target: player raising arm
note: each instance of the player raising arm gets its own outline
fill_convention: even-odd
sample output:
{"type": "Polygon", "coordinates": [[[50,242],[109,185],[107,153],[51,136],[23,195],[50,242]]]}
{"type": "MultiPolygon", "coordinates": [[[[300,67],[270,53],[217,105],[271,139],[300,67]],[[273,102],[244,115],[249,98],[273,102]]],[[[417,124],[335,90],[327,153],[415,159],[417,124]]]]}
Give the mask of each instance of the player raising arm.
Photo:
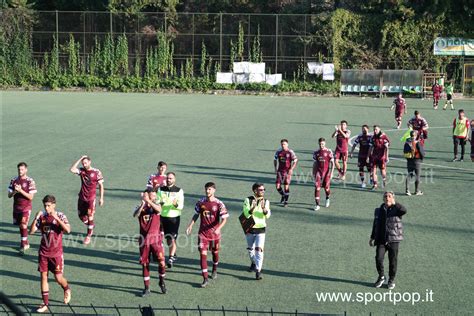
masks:
{"type": "Polygon", "coordinates": [[[71,166],[70,171],[81,177],[81,189],[79,193],[78,204],[78,215],[81,220],[87,227],[87,234],[83,243],[86,245],[90,243],[94,227],[94,218],[97,184],[99,187],[100,195],[99,202],[99,206],[103,206],[104,202],[104,188],[103,184],[104,180],[101,171],[98,169],[91,167],[91,160],[89,156],[83,155],[71,166]],[[80,163],[82,163],[82,167],[78,167],[80,163]]]}

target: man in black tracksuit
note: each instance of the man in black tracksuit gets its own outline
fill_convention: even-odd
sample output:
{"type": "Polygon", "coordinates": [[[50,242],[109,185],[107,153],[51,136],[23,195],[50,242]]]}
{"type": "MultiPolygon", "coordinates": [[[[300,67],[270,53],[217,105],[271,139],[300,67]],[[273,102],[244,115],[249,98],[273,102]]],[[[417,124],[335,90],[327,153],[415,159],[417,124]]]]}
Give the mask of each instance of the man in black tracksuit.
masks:
{"type": "Polygon", "coordinates": [[[394,290],[395,286],[394,280],[396,275],[398,251],[399,247],[399,242],[403,240],[403,226],[401,220],[402,216],[406,214],[407,211],[405,207],[399,203],[395,203],[395,196],[393,192],[389,191],[384,193],[384,202],[380,207],[375,209],[373,225],[369,243],[370,246],[376,246],[376,266],[379,276],[375,284],[375,288],[379,288],[385,283],[384,268],[384,257],[386,252],[388,251],[389,264],[389,275],[388,288],[394,290]]]}

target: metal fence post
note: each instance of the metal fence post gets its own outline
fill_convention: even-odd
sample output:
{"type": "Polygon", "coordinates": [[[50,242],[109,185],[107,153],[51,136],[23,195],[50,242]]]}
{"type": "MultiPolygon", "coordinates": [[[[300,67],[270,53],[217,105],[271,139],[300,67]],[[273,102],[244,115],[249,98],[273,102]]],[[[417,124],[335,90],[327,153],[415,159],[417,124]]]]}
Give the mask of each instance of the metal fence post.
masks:
{"type": "Polygon", "coordinates": [[[248,22],[247,41],[248,51],[249,61],[252,61],[250,60],[251,54],[251,25],[250,27],[251,20],[251,16],[252,15],[248,14],[248,22]]]}
{"type": "Polygon", "coordinates": [[[113,18],[112,13],[113,12],[109,11],[109,16],[110,32],[111,37],[113,33],[113,18]]]}
{"type": "Polygon", "coordinates": [[[278,38],[279,20],[279,15],[277,14],[275,14],[276,19],[275,24],[275,73],[278,73],[278,38]]]}
{"type": "Polygon", "coordinates": [[[196,14],[192,13],[192,52],[191,61],[194,65],[195,46],[195,15],[196,14]]]}
{"type": "Polygon", "coordinates": [[[58,10],[55,11],[56,32],[56,38],[59,43],[59,33],[58,35],[59,31],[58,18],[58,10]]]}
{"type": "Polygon", "coordinates": [[[223,46],[223,15],[221,11],[220,16],[220,44],[219,53],[220,59],[219,57],[221,67],[222,69],[222,62],[223,46]]]}
{"type": "Polygon", "coordinates": [[[84,59],[86,56],[86,14],[88,13],[84,12],[83,13],[83,51],[84,59]]]}

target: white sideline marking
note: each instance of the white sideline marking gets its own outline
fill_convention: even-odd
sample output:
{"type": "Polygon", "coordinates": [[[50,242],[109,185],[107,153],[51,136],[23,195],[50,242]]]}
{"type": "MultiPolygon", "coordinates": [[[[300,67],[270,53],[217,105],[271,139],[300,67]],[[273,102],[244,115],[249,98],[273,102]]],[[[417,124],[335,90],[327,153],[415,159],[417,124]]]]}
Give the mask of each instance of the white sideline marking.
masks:
{"type": "MultiPolygon", "coordinates": [[[[421,164],[428,166],[440,168],[456,170],[465,171],[467,171],[474,174],[474,170],[470,169],[454,167],[440,165],[424,163],[424,162],[421,164]]],[[[384,130],[384,132],[403,131],[409,130],[407,129],[409,128],[405,128],[401,129],[392,129],[384,130]]],[[[351,148],[353,145],[353,140],[360,134],[357,134],[349,139],[349,144],[351,148]]],[[[429,127],[429,129],[439,129],[452,128],[452,126],[446,126],[442,127],[429,127]]],[[[407,159],[395,158],[389,158],[389,160],[393,160],[404,161],[407,159]]],[[[356,151],[359,151],[359,148],[356,148],[356,151]]]]}

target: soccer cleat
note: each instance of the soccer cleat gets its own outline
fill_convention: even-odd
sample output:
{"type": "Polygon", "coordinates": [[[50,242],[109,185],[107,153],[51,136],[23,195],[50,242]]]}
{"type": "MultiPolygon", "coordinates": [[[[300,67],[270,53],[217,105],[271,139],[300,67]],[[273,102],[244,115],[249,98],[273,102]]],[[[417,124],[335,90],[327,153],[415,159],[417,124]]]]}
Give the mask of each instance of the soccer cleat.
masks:
{"type": "Polygon", "coordinates": [[[202,283],[201,286],[201,288],[206,288],[208,286],[209,282],[207,278],[205,278],[202,283]]]}
{"type": "Polygon", "coordinates": [[[159,286],[160,288],[162,293],[164,294],[168,293],[167,292],[166,286],[164,280],[162,280],[159,282],[159,286]]]}
{"type": "Polygon", "coordinates": [[[365,182],[362,182],[361,187],[363,189],[365,189],[367,185],[366,184],[365,182]]]}
{"type": "Polygon", "coordinates": [[[328,197],[325,202],[325,207],[328,208],[330,207],[330,200],[328,197]]]}
{"type": "Polygon", "coordinates": [[[91,240],[91,236],[87,235],[84,240],[83,243],[85,245],[86,245],[90,244],[91,240]]]}
{"type": "Polygon", "coordinates": [[[374,285],[376,288],[380,288],[384,283],[385,281],[385,277],[383,276],[379,276],[377,280],[374,285]]]}
{"type": "Polygon", "coordinates": [[[255,263],[251,263],[250,267],[246,270],[249,272],[254,272],[256,271],[256,267],[255,263]]]}
{"type": "Polygon", "coordinates": [[[412,195],[409,190],[406,190],[405,194],[408,196],[411,196],[412,195]]]}
{"type": "Polygon", "coordinates": [[[150,295],[151,295],[151,293],[149,289],[147,288],[145,289],[144,289],[141,295],[141,297],[146,297],[150,295]]]}
{"type": "Polygon", "coordinates": [[[314,210],[315,211],[316,211],[320,210],[320,206],[319,205],[315,205],[314,210]]]}
{"type": "Polygon", "coordinates": [[[218,275],[217,276],[217,272],[215,269],[213,272],[212,270],[211,279],[216,280],[218,275]]]}
{"type": "Polygon", "coordinates": [[[66,289],[68,290],[64,291],[64,303],[67,304],[70,302],[72,295],[71,289],[66,289]]]}
{"type": "Polygon", "coordinates": [[[460,160],[459,158],[459,162],[463,162],[464,161],[462,157],[460,160]]]}
{"type": "Polygon", "coordinates": [[[36,312],[39,313],[44,313],[48,311],[48,305],[42,304],[37,308],[36,312]]]}
{"type": "Polygon", "coordinates": [[[255,276],[256,280],[262,280],[263,276],[262,278],[262,274],[261,271],[257,271],[256,274],[256,278],[255,276]]]}
{"type": "Polygon", "coordinates": [[[284,200],[283,207],[288,207],[288,203],[289,202],[285,201],[284,200]]]}
{"type": "Polygon", "coordinates": [[[280,204],[283,204],[285,200],[285,196],[283,195],[282,195],[280,200],[280,204]]]}
{"type": "Polygon", "coordinates": [[[378,187],[377,185],[373,185],[371,189],[371,191],[376,191],[378,187]]]}
{"type": "Polygon", "coordinates": [[[391,290],[395,288],[395,284],[393,280],[389,280],[388,283],[388,289],[391,290]]]}
{"type": "Polygon", "coordinates": [[[26,251],[30,248],[30,245],[28,244],[24,244],[26,245],[21,246],[19,250],[19,254],[21,255],[25,255],[26,251]]]}
{"type": "Polygon", "coordinates": [[[385,188],[386,186],[386,182],[385,178],[382,182],[382,188],[385,188]]]}
{"type": "Polygon", "coordinates": [[[422,196],[424,193],[421,191],[417,191],[415,194],[415,195],[420,196],[422,196]]]}
{"type": "Polygon", "coordinates": [[[167,268],[171,269],[173,267],[174,263],[175,262],[177,258],[176,259],[176,255],[172,255],[174,256],[170,256],[167,263],[167,268]]]}
{"type": "Polygon", "coordinates": [[[452,160],[452,162],[456,162],[457,160],[457,158],[455,156],[452,160]]]}

